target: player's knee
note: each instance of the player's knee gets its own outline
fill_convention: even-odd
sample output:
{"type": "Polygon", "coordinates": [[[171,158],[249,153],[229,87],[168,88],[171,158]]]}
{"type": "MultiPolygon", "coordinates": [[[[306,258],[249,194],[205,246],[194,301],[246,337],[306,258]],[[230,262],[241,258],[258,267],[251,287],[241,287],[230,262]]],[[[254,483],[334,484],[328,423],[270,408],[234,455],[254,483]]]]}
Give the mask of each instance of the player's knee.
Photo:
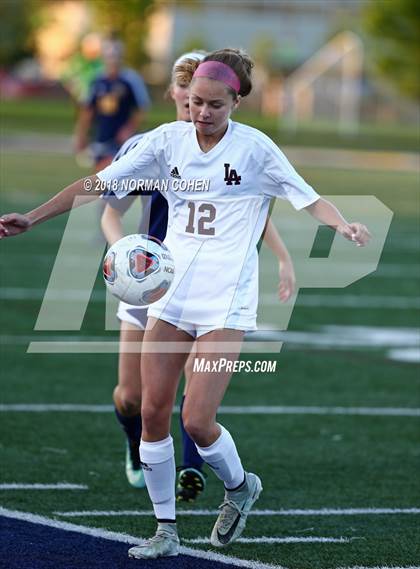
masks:
{"type": "Polygon", "coordinates": [[[169,422],[172,410],[171,406],[158,405],[153,403],[145,403],[147,404],[142,404],[141,411],[143,429],[147,430],[149,432],[153,432],[160,429],[163,425],[165,425],[169,422]]]}
{"type": "Polygon", "coordinates": [[[207,439],[210,429],[210,425],[201,417],[199,415],[186,412],[187,413],[183,413],[183,421],[184,427],[191,439],[198,444],[201,444],[203,440],[207,439]]]}
{"type": "Polygon", "coordinates": [[[128,416],[140,413],[141,407],[141,399],[140,394],[135,390],[130,389],[121,386],[117,386],[114,391],[114,401],[118,410],[123,414],[128,416]]]}

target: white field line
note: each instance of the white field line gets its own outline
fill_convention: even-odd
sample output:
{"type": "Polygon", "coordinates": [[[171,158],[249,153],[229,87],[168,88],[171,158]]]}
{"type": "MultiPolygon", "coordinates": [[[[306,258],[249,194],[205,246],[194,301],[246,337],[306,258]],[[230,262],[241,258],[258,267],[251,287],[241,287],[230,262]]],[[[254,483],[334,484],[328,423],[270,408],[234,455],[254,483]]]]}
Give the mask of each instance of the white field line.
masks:
{"type": "MultiPolygon", "coordinates": [[[[330,295],[307,294],[298,296],[296,303],[299,306],[319,307],[360,308],[399,309],[407,309],[420,308],[420,300],[415,297],[385,296],[379,296],[367,295],[363,296],[338,294],[330,295]]],[[[46,289],[37,289],[13,287],[0,287],[0,300],[41,300],[45,297],[46,289]]],[[[79,290],[66,289],[58,291],[49,291],[49,300],[72,301],[85,301],[86,297],[86,290],[79,290]]],[[[267,306],[278,306],[279,302],[274,292],[260,295],[261,303],[267,306]]],[[[93,292],[89,302],[105,302],[105,293],[102,289],[93,292]]]]}
{"type": "MultiPolygon", "coordinates": [[[[26,352],[31,354],[117,354],[121,351],[118,341],[110,341],[92,342],[85,340],[81,341],[32,341],[28,344],[26,352]]],[[[242,354],[279,354],[283,343],[276,334],[256,334],[255,338],[249,340],[245,335],[245,340],[242,346],[242,354]]],[[[298,350],[306,347],[319,350],[342,349],[368,349],[374,346],[361,346],[338,341],[328,342],[322,338],[318,341],[311,341],[299,343],[288,341],[289,349],[298,350]]],[[[124,344],[124,352],[129,353],[149,353],[164,352],[179,353],[185,350],[185,346],[180,342],[166,343],[164,351],[158,343],[149,343],[145,346],[133,342],[124,344]]],[[[395,350],[388,351],[385,358],[407,363],[420,363],[420,349],[395,350]]],[[[220,352],[226,353],[226,346],[221,344],[215,348],[220,352]]]]}
{"type": "Polygon", "coordinates": [[[387,355],[388,359],[405,362],[412,363],[420,363],[420,348],[402,348],[400,349],[393,349],[388,351],[387,355]]]}
{"type": "MultiPolygon", "coordinates": [[[[255,341],[275,340],[300,345],[311,345],[321,347],[342,347],[407,348],[420,346],[420,328],[410,327],[349,326],[323,325],[314,330],[291,331],[278,329],[278,324],[266,322],[259,322],[257,331],[247,333],[245,337],[246,342],[255,341]]],[[[1,334],[0,343],[6,345],[16,345],[25,344],[35,340],[45,342],[50,341],[54,343],[61,342],[102,342],[106,345],[114,344],[117,339],[116,335],[101,336],[65,334],[57,335],[5,335],[1,334]]]]}
{"type": "MultiPolygon", "coordinates": [[[[279,516],[344,516],[367,515],[416,515],[420,514],[420,508],[324,508],[320,509],[291,509],[269,510],[252,510],[249,515],[254,516],[266,516],[270,517],[279,516]]],[[[155,515],[152,510],[125,510],[117,511],[87,510],[85,511],[55,511],[54,515],[65,517],[122,517],[131,516],[146,517],[155,515]]],[[[186,510],[179,509],[176,516],[216,516],[220,513],[219,510],[204,509],[186,510]]]]}
{"type": "MultiPolygon", "coordinates": [[[[373,272],[366,275],[367,277],[394,279],[401,278],[402,273],[406,279],[420,279],[420,267],[406,264],[388,264],[379,264],[377,269],[373,272]]],[[[265,264],[261,263],[260,268],[261,282],[265,278],[277,277],[277,272],[276,274],[277,267],[274,265],[265,264]]],[[[419,245],[419,241],[417,239],[417,245],[419,245]]],[[[80,262],[80,258],[79,260],[74,262],[80,262]]],[[[20,261],[20,267],[22,264],[20,261]]]]}
{"type": "MultiPolygon", "coordinates": [[[[363,295],[365,296],[335,294],[331,295],[317,294],[305,294],[299,296],[296,302],[297,306],[320,308],[330,307],[349,308],[407,309],[420,308],[420,299],[413,297],[387,296],[383,296],[363,295]]],[[[265,306],[278,306],[279,301],[274,292],[272,293],[264,293],[259,296],[261,304],[265,306]]]]}
{"type": "MultiPolygon", "coordinates": [[[[418,251],[420,239],[415,230],[410,232],[398,233],[388,238],[386,244],[387,251],[395,251],[399,250],[408,251],[418,251]]],[[[39,244],[44,242],[50,245],[53,240],[61,241],[63,234],[63,228],[56,228],[43,226],[42,232],[38,232],[36,238],[39,244]]],[[[78,242],[84,245],[91,239],[96,237],[95,228],[85,229],[80,228],[77,233],[72,234],[72,242],[78,242]]],[[[279,216],[274,209],[273,221],[280,230],[288,228],[295,228],[295,221],[287,222],[281,214],[279,216]]],[[[32,197],[34,206],[39,203],[45,201],[45,194],[39,194],[38,200],[35,194],[32,197]]],[[[27,203],[26,198],[28,194],[20,193],[22,207],[27,203]]],[[[27,254],[23,253],[13,253],[13,258],[23,256],[27,259],[27,254]]],[[[8,188],[14,191],[17,197],[20,190],[16,188],[8,188]]],[[[384,265],[392,265],[392,263],[381,263],[377,266],[380,268],[384,265]]],[[[54,254],[47,255],[53,260],[55,258],[54,254]]],[[[295,246],[298,253],[303,248],[295,246]]],[[[398,263],[397,265],[406,266],[406,263],[398,263]]],[[[103,240],[104,250],[106,242],[103,240]]],[[[38,248],[42,251],[42,246],[38,248]]],[[[80,264],[80,256],[78,260],[80,264]]]]}
{"type": "MultiPolygon", "coordinates": [[[[378,150],[358,150],[335,148],[322,148],[307,146],[282,146],[282,150],[291,162],[296,166],[348,169],[360,171],[361,169],[397,172],[418,172],[419,168],[417,154],[409,151],[378,150]]],[[[49,135],[34,133],[17,134],[10,133],[3,137],[2,148],[3,153],[40,153],[70,155],[72,151],[71,138],[67,135],[49,135]]]]}
{"type": "MultiPolygon", "coordinates": [[[[420,408],[365,407],[329,407],[307,406],[221,406],[217,414],[252,415],[322,415],[379,416],[412,417],[420,417],[420,408]]],[[[115,408],[111,405],[58,404],[0,404],[0,412],[37,412],[41,413],[50,412],[75,412],[98,413],[113,413],[115,408]]],[[[173,413],[179,413],[179,406],[174,406],[173,413]]]]}
{"type": "Polygon", "coordinates": [[[2,483],[0,486],[0,490],[88,490],[88,486],[84,485],[64,483],[49,484],[31,483],[33,484],[11,483],[2,483]]]}
{"type": "MultiPolygon", "coordinates": [[[[135,545],[140,544],[143,540],[141,538],[122,533],[113,532],[99,528],[86,527],[66,522],[58,521],[47,517],[19,511],[10,510],[0,507],[0,516],[16,519],[59,529],[66,531],[71,531],[103,539],[135,545]]],[[[238,559],[225,555],[193,549],[182,545],[179,553],[200,559],[212,560],[232,566],[243,567],[251,569],[287,569],[279,565],[263,564],[264,563],[238,559]]]]}
{"type": "Polygon", "coordinates": [[[36,335],[31,336],[27,335],[4,335],[0,334],[0,345],[26,345],[31,342],[36,343],[35,341],[46,343],[49,341],[52,343],[84,343],[87,345],[90,343],[101,343],[108,346],[119,343],[118,337],[117,335],[103,336],[79,335],[53,335],[49,336],[43,335],[36,335]]]}
{"type": "MultiPolygon", "coordinates": [[[[246,538],[238,538],[235,543],[254,544],[275,544],[304,543],[349,543],[353,540],[361,538],[342,538],[320,537],[295,537],[292,536],[288,537],[268,537],[246,538]]],[[[187,539],[183,539],[184,542],[192,544],[206,544],[210,543],[210,538],[197,537],[199,538],[187,539]]]]}
{"type": "Polygon", "coordinates": [[[326,347],[349,348],[355,347],[360,348],[406,348],[413,347],[418,348],[420,344],[420,328],[413,328],[402,327],[346,326],[327,325],[321,326],[314,330],[291,331],[287,330],[279,330],[275,323],[260,322],[258,331],[250,332],[246,335],[246,340],[256,340],[275,339],[285,342],[290,345],[308,345],[322,348],[326,347]]]}
{"type": "MultiPolygon", "coordinates": [[[[416,278],[420,278],[420,267],[407,264],[394,264],[389,263],[385,264],[380,264],[376,270],[366,276],[378,278],[400,279],[403,272],[405,279],[416,278]]],[[[31,254],[31,262],[37,265],[41,263],[47,266],[51,266],[56,258],[56,254],[31,254]]],[[[14,262],[18,266],[22,266],[22,262],[27,258],[27,254],[15,252],[12,257],[7,259],[8,266],[13,266],[14,262]]],[[[261,278],[270,276],[275,274],[276,269],[275,265],[261,264],[260,269],[261,278]]],[[[69,265],[75,265],[79,267],[84,260],[80,256],[68,254],[65,258],[69,265]]],[[[417,239],[417,247],[419,242],[417,239]]]]}

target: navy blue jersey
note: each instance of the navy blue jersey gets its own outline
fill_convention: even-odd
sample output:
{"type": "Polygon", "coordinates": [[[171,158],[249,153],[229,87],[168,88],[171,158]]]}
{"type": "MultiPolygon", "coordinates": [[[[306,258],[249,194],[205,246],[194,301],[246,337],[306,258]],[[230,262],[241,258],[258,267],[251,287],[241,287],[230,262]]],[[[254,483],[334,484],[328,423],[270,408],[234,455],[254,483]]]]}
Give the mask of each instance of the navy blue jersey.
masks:
{"type": "Polygon", "coordinates": [[[116,136],[118,132],[128,121],[133,111],[147,107],[149,104],[149,99],[145,85],[140,77],[130,70],[123,70],[114,80],[102,75],[98,77],[93,81],[87,101],[87,106],[92,109],[94,113],[95,141],[101,143],[112,141],[116,136]]]}
{"type": "MultiPolygon", "coordinates": [[[[118,199],[112,191],[106,192],[103,197],[111,207],[121,212],[125,212],[131,204],[131,200],[133,200],[140,195],[142,202],[142,214],[139,225],[138,233],[150,235],[157,238],[162,241],[165,239],[166,235],[168,220],[168,208],[167,201],[159,192],[155,191],[149,192],[140,190],[132,192],[122,199],[118,199]]],[[[143,134],[137,134],[126,141],[122,146],[114,158],[113,162],[117,161],[131,150],[137,145],[143,134]]]]}

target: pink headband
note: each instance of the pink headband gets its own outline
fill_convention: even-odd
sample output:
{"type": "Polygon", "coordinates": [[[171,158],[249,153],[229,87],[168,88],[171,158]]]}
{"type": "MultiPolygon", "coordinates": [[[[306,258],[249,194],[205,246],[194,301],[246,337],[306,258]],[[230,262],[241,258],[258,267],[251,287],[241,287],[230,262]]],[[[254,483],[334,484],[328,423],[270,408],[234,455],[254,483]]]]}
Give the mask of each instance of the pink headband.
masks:
{"type": "Polygon", "coordinates": [[[193,78],[204,77],[220,81],[231,88],[237,93],[240,91],[240,80],[234,71],[227,65],[218,61],[207,61],[200,63],[193,75],[193,78]]]}

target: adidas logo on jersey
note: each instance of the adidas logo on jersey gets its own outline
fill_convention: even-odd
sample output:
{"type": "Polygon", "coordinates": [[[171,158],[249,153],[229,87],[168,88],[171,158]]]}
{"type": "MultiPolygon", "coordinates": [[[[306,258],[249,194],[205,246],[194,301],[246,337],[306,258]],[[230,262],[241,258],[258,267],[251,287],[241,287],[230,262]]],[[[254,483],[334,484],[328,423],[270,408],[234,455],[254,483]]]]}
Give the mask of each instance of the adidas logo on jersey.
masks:
{"type": "Polygon", "coordinates": [[[170,176],[178,179],[181,179],[181,177],[180,175],[177,167],[175,167],[171,170],[170,175],[170,176]]]}

